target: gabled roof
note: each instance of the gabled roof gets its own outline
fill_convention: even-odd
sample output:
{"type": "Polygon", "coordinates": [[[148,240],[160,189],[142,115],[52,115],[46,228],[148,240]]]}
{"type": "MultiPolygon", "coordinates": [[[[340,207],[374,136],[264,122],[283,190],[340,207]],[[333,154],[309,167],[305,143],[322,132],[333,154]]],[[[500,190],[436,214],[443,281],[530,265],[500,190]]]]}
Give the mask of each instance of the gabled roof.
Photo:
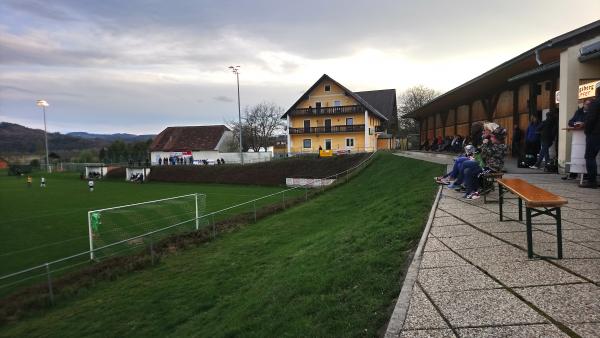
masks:
{"type": "Polygon", "coordinates": [[[382,90],[365,91],[357,92],[355,93],[361,97],[368,102],[389,120],[392,121],[397,121],[397,114],[396,93],[395,89],[386,89],[382,90]]]}
{"type": "Polygon", "coordinates": [[[212,126],[190,126],[168,127],[155,137],[150,147],[150,151],[210,151],[216,149],[224,133],[230,129],[223,125],[214,125],[212,126]]]}
{"type": "Polygon", "coordinates": [[[364,99],[327,75],[328,74],[323,74],[296,102],[282,115],[282,119],[286,117],[302,100],[307,98],[310,92],[315,89],[318,84],[326,80],[327,80],[332,82],[344,90],[346,94],[352,97],[362,105],[370,112],[387,121],[389,119],[380,112],[368,102],[364,99]]]}

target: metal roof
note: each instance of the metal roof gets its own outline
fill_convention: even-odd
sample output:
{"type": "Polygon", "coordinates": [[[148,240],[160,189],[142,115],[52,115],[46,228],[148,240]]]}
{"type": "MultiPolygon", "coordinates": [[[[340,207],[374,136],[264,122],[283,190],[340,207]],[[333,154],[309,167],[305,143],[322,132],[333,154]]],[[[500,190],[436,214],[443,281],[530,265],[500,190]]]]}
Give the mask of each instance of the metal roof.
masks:
{"type": "Polygon", "coordinates": [[[600,34],[600,20],[591,23],[556,37],[538,45],[467,82],[439,96],[420,108],[406,115],[406,117],[414,118],[425,117],[438,113],[463,104],[467,104],[474,99],[481,98],[495,89],[508,84],[508,79],[531,70],[539,66],[535,58],[537,52],[544,63],[549,63],[554,62],[560,59],[560,52],[565,48],[589,39],[600,34]]]}

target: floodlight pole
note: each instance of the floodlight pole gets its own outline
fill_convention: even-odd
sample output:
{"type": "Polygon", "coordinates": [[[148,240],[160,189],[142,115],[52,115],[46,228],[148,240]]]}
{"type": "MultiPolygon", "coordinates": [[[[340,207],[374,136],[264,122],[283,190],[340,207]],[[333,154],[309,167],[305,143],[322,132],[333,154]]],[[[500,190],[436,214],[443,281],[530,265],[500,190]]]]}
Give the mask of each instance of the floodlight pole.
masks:
{"type": "Polygon", "coordinates": [[[36,105],[40,107],[42,107],[43,111],[44,127],[45,145],[45,149],[46,153],[45,152],[46,158],[46,171],[50,173],[49,159],[48,142],[47,133],[47,129],[46,118],[45,107],[49,105],[48,104],[45,100],[37,100],[36,105]]]}
{"type": "Polygon", "coordinates": [[[45,138],[45,142],[46,162],[46,170],[48,173],[50,172],[49,159],[48,143],[47,132],[46,115],[45,110],[45,106],[42,106],[44,119],[44,126],[45,138]]]}
{"type": "Polygon", "coordinates": [[[236,75],[237,85],[237,90],[238,112],[239,129],[240,149],[240,157],[241,163],[243,166],[244,162],[243,155],[242,137],[243,131],[243,127],[241,119],[241,110],[240,97],[239,76],[239,66],[232,66],[228,67],[233,70],[231,71],[236,75]]]}

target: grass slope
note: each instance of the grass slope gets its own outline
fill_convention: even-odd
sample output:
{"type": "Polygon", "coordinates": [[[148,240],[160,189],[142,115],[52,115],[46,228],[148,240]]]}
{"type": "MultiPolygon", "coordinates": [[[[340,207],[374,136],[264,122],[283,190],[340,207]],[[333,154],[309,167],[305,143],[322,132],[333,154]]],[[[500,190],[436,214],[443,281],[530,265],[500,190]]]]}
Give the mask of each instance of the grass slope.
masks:
{"type": "MultiPolygon", "coordinates": [[[[210,184],[166,183],[153,182],[148,184],[134,184],[123,181],[101,181],[97,183],[95,191],[91,194],[87,189],[87,181],[80,180],[78,174],[68,173],[44,174],[38,173],[34,174],[34,185],[27,189],[25,177],[6,176],[5,170],[0,177],[0,275],[9,273],[84,251],[89,249],[87,221],[87,211],[90,210],[193,193],[205,193],[207,197],[207,210],[214,211],[283,189],[278,187],[243,186],[210,184]],[[39,187],[39,178],[43,174],[47,180],[47,188],[43,189],[39,187]]],[[[249,210],[232,210],[232,213],[245,212],[249,210]]],[[[265,200],[264,203],[273,203],[275,200],[265,200]]]]}
{"type": "Polygon", "coordinates": [[[188,250],[162,260],[157,267],[135,273],[112,282],[103,282],[73,301],[66,301],[44,314],[12,324],[0,330],[0,336],[141,336],[189,336],[212,337],[247,336],[257,337],[278,336],[375,336],[389,317],[388,308],[399,292],[400,270],[408,251],[418,240],[436,190],[431,177],[441,173],[441,166],[383,153],[378,155],[374,162],[352,181],[306,203],[219,238],[198,248],[188,250]]]}

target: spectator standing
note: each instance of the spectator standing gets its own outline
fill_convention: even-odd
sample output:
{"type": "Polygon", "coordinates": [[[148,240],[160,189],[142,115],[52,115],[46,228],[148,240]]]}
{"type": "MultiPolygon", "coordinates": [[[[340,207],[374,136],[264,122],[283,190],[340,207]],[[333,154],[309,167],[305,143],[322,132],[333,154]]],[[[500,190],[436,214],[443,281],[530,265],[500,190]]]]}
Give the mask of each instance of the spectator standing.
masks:
{"type": "Polygon", "coordinates": [[[579,187],[596,189],[598,185],[597,182],[597,165],[596,158],[600,150],[600,82],[596,82],[595,99],[590,104],[589,109],[585,114],[584,130],[586,137],[586,146],[585,153],[586,167],[588,176],[588,180],[579,187]]]}
{"type": "Polygon", "coordinates": [[[553,144],[557,134],[557,117],[554,110],[552,110],[547,113],[546,119],[542,122],[538,128],[539,133],[541,137],[541,147],[537,158],[537,162],[529,168],[536,169],[542,168],[542,161],[544,161],[544,164],[548,163],[550,159],[549,153],[549,149],[553,144]]]}
{"type": "Polygon", "coordinates": [[[538,134],[537,130],[539,126],[539,122],[536,116],[532,116],[526,132],[525,143],[525,149],[526,155],[531,154],[535,156],[540,148],[540,134],[538,134]]]}
{"type": "Polygon", "coordinates": [[[568,121],[568,126],[571,127],[575,127],[576,125],[577,124],[585,122],[585,114],[589,109],[591,104],[591,100],[586,100],[581,107],[576,110],[573,117],[568,121]]]}

